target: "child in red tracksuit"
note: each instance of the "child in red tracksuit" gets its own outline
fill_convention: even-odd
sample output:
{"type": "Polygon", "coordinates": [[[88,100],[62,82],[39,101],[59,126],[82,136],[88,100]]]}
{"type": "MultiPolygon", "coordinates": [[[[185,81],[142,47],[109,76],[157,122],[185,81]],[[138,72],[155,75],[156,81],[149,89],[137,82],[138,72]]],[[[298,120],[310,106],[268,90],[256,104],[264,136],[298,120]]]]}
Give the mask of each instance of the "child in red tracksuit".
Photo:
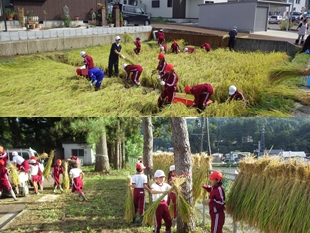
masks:
{"type": "Polygon", "coordinates": [[[143,169],[144,171],[145,167],[142,163],[137,163],[136,165],[136,169],[137,173],[136,174],[132,176],[132,184],[129,185],[129,187],[133,187],[134,189],[133,195],[133,199],[135,211],[135,215],[133,219],[133,223],[135,223],[136,219],[136,214],[139,210],[140,219],[138,224],[141,225],[143,220],[143,216],[145,209],[145,189],[149,191],[150,191],[148,187],[147,176],[143,174],[143,169]]]}
{"type": "Polygon", "coordinates": [[[179,44],[175,41],[174,41],[171,46],[171,52],[174,53],[178,54],[180,52],[180,48],[179,44]]]}
{"type": "Polygon", "coordinates": [[[200,46],[200,48],[204,48],[206,52],[209,52],[211,49],[210,45],[206,42],[200,46]]]}
{"type": "Polygon", "coordinates": [[[185,47],[183,52],[186,53],[194,53],[195,55],[196,52],[194,47],[185,47]]]}
{"type": "Polygon", "coordinates": [[[136,47],[134,50],[135,53],[138,54],[139,54],[141,49],[141,44],[140,39],[141,38],[137,37],[135,42],[133,43],[137,46],[136,47]]]}
{"type": "Polygon", "coordinates": [[[60,175],[63,174],[64,174],[64,169],[61,165],[62,161],[59,159],[57,159],[55,164],[52,165],[53,169],[52,178],[53,176],[54,182],[54,192],[55,194],[58,186],[62,194],[63,190],[61,186],[60,179],[60,175]]]}
{"type": "MultiPolygon", "coordinates": [[[[166,233],[171,233],[171,229],[172,223],[168,207],[167,200],[167,195],[164,196],[164,197],[159,204],[157,208],[155,216],[155,220],[154,233],[159,233],[160,231],[162,219],[164,219],[165,224],[166,228],[166,233]]],[[[154,177],[156,182],[151,185],[151,189],[150,191],[152,194],[152,198],[153,202],[155,201],[162,196],[162,194],[168,194],[168,192],[171,187],[168,183],[164,183],[165,178],[165,174],[162,170],[158,170],[154,173],[154,177]]]]}
{"type": "Polygon", "coordinates": [[[213,93],[213,89],[211,84],[200,84],[192,87],[188,86],[186,86],[184,90],[186,94],[193,94],[195,98],[192,107],[197,107],[199,113],[205,109],[207,105],[208,100],[210,99],[213,93]]]}
{"type": "Polygon", "coordinates": [[[165,69],[167,64],[165,60],[165,55],[161,53],[158,56],[159,63],[158,64],[157,68],[152,73],[153,75],[156,74],[156,70],[157,70],[158,71],[158,75],[157,77],[158,79],[162,79],[162,77],[163,77],[165,73],[165,69]]]}
{"type": "Polygon", "coordinates": [[[134,65],[130,65],[124,64],[123,66],[126,72],[126,75],[125,80],[128,81],[129,79],[130,73],[132,73],[131,78],[132,83],[138,86],[140,86],[139,78],[143,70],[142,66],[133,64],[134,65]]]}
{"type": "Polygon", "coordinates": [[[81,196],[83,199],[83,201],[87,201],[87,200],[82,190],[83,186],[84,173],[82,171],[78,166],[76,163],[72,163],[72,168],[69,173],[70,178],[73,180],[72,183],[72,193],[77,192],[78,192],[79,196],[81,196]]]}
{"type": "Polygon", "coordinates": [[[161,45],[164,40],[165,40],[165,36],[162,29],[161,28],[157,34],[158,38],[158,45],[161,45]]]}
{"type": "Polygon", "coordinates": [[[167,52],[167,45],[165,44],[160,44],[160,52],[162,52],[166,54],[167,52]]]}
{"type": "Polygon", "coordinates": [[[211,218],[211,233],[222,233],[223,226],[225,221],[225,212],[224,214],[225,206],[225,192],[222,186],[222,173],[218,171],[214,171],[209,177],[209,181],[210,179],[211,186],[210,186],[203,184],[203,188],[207,190],[210,194],[209,195],[209,199],[207,199],[202,203],[205,205],[209,205],[209,211],[211,218]]]}
{"type": "Polygon", "coordinates": [[[159,83],[164,86],[164,89],[160,96],[158,100],[158,106],[160,109],[162,108],[166,98],[167,96],[167,104],[171,104],[173,102],[176,90],[177,90],[178,76],[174,71],[174,68],[172,64],[167,64],[165,70],[166,74],[162,77],[163,80],[159,83]]]}
{"type": "MultiPolygon", "coordinates": [[[[171,200],[174,206],[174,214],[172,222],[173,224],[171,225],[175,225],[176,223],[176,219],[177,215],[176,210],[177,208],[176,203],[176,196],[174,192],[170,192],[168,198],[168,205],[169,207],[170,203],[171,200]]],[[[175,169],[175,165],[171,165],[169,169],[170,170],[168,174],[168,184],[171,185],[172,185],[172,182],[176,175],[175,169]]]]}
{"type": "Polygon", "coordinates": [[[3,146],[0,145],[0,160],[3,160],[4,162],[4,167],[6,167],[8,156],[6,152],[4,150],[3,146]]]}
{"type": "Polygon", "coordinates": [[[4,188],[8,191],[9,191],[12,196],[12,198],[16,201],[17,199],[10,183],[8,177],[8,171],[4,165],[4,160],[0,160],[0,191],[1,193],[4,188]]]}
{"type": "Polygon", "coordinates": [[[28,171],[30,167],[28,161],[23,158],[24,157],[19,156],[17,152],[15,151],[13,151],[12,154],[13,158],[13,162],[15,166],[16,166],[19,171],[23,172],[28,173],[28,171]]]}
{"type": "Polygon", "coordinates": [[[37,165],[39,166],[38,177],[38,184],[40,184],[40,187],[42,191],[43,189],[43,172],[44,168],[42,167],[43,165],[39,163],[36,159],[36,156],[30,156],[30,160],[35,160],[37,165]]]}
{"type": "Polygon", "coordinates": [[[31,168],[30,170],[31,180],[33,184],[35,194],[37,195],[39,194],[38,191],[38,183],[40,179],[39,177],[40,169],[38,162],[34,159],[30,159],[29,162],[29,164],[31,168]]]}

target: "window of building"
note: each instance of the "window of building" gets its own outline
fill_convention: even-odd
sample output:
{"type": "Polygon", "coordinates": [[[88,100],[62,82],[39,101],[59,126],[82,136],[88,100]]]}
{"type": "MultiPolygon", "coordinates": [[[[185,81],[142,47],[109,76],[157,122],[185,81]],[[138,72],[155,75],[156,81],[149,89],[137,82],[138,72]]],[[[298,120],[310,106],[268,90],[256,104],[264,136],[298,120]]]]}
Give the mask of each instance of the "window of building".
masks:
{"type": "Polygon", "coordinates": [[[300,0],[296,0],[296,4],[300,4],[300,0]]]}
{"type": "Polygon", "coordinates": [[[84,150],[82,149],[72,149],[71,152],[72,155],[82,157],[84,156],[84,150]]]}
{"type": "Polygon", "coordinates": [[[160,6],[160,1],[154,0],[152,2],[152,8],[159,8],[160,6]]]}
{"type": "Polygon", "coordinates": [[[172,7],[172,0],[167,0],[167,7],[172,7]]]}

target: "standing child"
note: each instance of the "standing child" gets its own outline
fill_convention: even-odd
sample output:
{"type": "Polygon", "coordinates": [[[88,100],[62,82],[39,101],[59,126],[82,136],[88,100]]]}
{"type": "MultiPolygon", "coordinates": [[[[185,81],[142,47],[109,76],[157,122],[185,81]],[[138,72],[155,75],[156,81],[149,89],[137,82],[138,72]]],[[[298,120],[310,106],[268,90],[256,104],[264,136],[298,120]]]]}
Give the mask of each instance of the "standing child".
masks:
{"type": "Polygon", "coordinates": [[[30,161],[29,159],[30,170],[31,180],[33,184],[34,189],[34,193],[37,195],[39,194],[38,191],[39,173],[39,165],[36,160],[32,159],[30,161]]]}
{"type": "MultiPolygon", "coordinates": [[[[170,201],[172,201],[174,208],[174,215],[172,221],[172,225],[175,226],[176,222],[177,213],[176,212],[177,207],[176,204],[176,196],[174,192],[170,192],[168,198],[168,206],[170,205],[170,201]]],[[[171,171],[168,174],[168,183],[171,187],[173,179],[176,177],[175,166],[176,165],[171,165],[169,169],[171,171]]]]}
{"type": "Polygon", "coordinates": [[[8,177],[8,171],[4,165],[5,164],[3,160],[0,159],[0,194],[4,188],[9,191],[12,196],[12,198],[16,201],[17,199],[10,183],[8,177]]]}
{"type": "Polygon", "coordinates": [[[150,191],[148,187],[147,176],[143,174],[143,169],[144,171],[145,167],[142,163],[137,163],[136,166],[136,171],[137,173],[132,176],[132,182],[129,186],[134,188],[133,197],[134,206],[135,210],[135,215],[133,219],[133,223],[135,223],[136,219],[136,214],[139,210],[140,219],[139,220],[139,225],[141,225],[143,220],[143,216],[145,209],[145,189],[149,191],[150,191]]]}
{"type": "Polygon", "coordinates": [[[38,183],[40,186],[41,192],[43,189],[43,175],[44,165],[40,163],[36,160],[36,156],[32,155],[31,157],[30,155],[30,160],[35,160],[37,165],[39,166],[38,177],[38,183]]]}
{"type": "Polygon", "coordinates": [[[211,186],[203,184],[203,188],[207,190],[210,194],[209,195],[209,199],[206,199],[203,203],[203,205],[209,205],[209,211],[211,218],[211,233],[223,233],[222,229],[225,221],[225,212],[224,214],[225,206],[225,192],[222,186],[222,173],[218,171],[214,171],[209,177],[210,182],[211,186]]]}
{"type": "MultiPolygon", "coordinates": [[[[166,229],[166,233],[171,233],[171,229],[172,223],[168,207],[167,200],[167,195],[164,196],[164,197],[159,204],[156,211],[155,218],[155,222],[154,233],[159,233],[161,226],[162,220],[163,218],[165,223],[166,229]]],[[[156,182],[151,185],[152,200],[155,201],[162,196],[162,194],[168,194],[168,190],[172,187],[168,184],[164,183],[165,177],[165,173],[161,170],[157,170],[154,175],[154,177],[156,182]]]]}
{"type": "Polygon", "coordinates": [[[62,194],[63,190],[60,183],[60,174],[64,174],[64,167],[61,166],[62,161],[59,159],[57,159],[55,164],[52,165],[53,169],[52,178],[53,176],[54,182],[54,192],[55,194],[58,186],[62,194]]]}
{"type": "Polygon", "coordinates": [[[307,34],[308,28],[307,18],[305,18],[298,26],[296,30],[298,31],[298,37],[295,42],[295,45],[298,45],[300,39],[301,39],[300,44],[301,45],[303,45],[304,41],[304,36],[307,34]]]}
{"type": "Polygon", "coordinates": [[[137,46],[136,47],[134,50],[135,53],[138,54],[139,54],[141,49],[141,44],[140,39],[141,38],[137,37],[135,42],[133,43],[137,46]]]}
{"type": "Polygon", "coordinates": [[[162,77],[163,77],[165,73],[165,69],[167,64],[165,60],[165,55],[162,53],[161,52],[158,56],[158,60],[159,60],[157,68],[152,73],[153,75],[156,74],[156,70],[158,71],[158,75],[157,77],[158,79],[162,79],[162,77]]]}
{"type": "Polygon", "coordinates": [[[79,169],[76,163],[72,163],[72,168],[69,173],[70,177],[73,181],[72,182],[72,192],[73,194],[76,190],[78,192],[79,196],[81,196],[83,199],[83,201],[87,201],[87,200],[82,190],[83,186],[84,173],[83,173],[81,169],[79,169]]]}
{"type": "Polygon", "coordinates": [[[157,34],[158,38],[158,45],[161,45],[164,40],[165,40],[165,36],[163,32],[163,28],[162,30],[161,28],[157,34]]]}

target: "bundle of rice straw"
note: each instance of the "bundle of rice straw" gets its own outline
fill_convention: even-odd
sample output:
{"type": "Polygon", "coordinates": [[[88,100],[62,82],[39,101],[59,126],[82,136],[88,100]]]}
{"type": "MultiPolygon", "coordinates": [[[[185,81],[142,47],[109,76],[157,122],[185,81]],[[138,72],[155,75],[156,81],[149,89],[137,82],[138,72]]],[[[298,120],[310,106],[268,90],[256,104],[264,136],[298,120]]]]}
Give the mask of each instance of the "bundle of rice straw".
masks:
{"type": "MultiPolygon", "coordinates": [[[[130,40],[135,41],[135,39],[133,38],[134,37],[127,33],[122,34],[124,35],[124,38],[129,40],[130,42],[130,40]]],[[[125,39],[125,41],[126,41],[126,40],[125,39]]]]}
{"type": "Polygon", "coordinates": [[[68,163],[67,161],[63,161],[62,164],[62,165],[64,168],[63,180],[62,184],[62,188],[65,190],[69,190],[70,184],[69,174],[68,169],[68,163]]]}
{"type": "Polygon", "coordinates": [[[37,157],[36,156],[36,160],[38,160],[45,159],[49,157],[47,153],[43,153],[37,157]]]}
{"type": "MultiPolygon", "coordinates": [[[[173,182],[172,187],[168,190],[168,194],[167,195],[172,191],[174,191],[176,195],[176,197],[177,211],[183,222],[188,222],[190,217],[191,211],[191,207],[186,201],[183,196],[181,188],[181,185],[185,182],[186,178],[182,177],[178,177],[173,180],[173,182]]],[[[148,224],[152,226],[154,225],[154,217],[158,206],[160,202],[164,197],[166,195],[162,194],[156,201],[152,203],[144,213],[144,215],[142,225],[144,225],[148,224]]]]}
{"type": "Polygon", "coordinates": [[[172,200],[171,200],[168,207],[169,208],[169,212],[172,219],[174,215],[174,204],[172,200]]]}
{"type": "Polygon", "coordinates": [[[53,162],[54,154],[55,151],[53,150],[52,149],[49,155],[47,163],[43,172],[43,176],[47,179],[49,180],[49,176],[51,168],[53,162]]]}
{"type": "Polygon", "coordinates": [[[282,65],[271,69],[269,73],[269,79],[271,82],[280,81],[287,79],[299,77],[304,76],[305,72],[305,69],[298,64],[292,63],[286,63],[282,65]]]}
{"type": "Polygon", "coordinates": [[[18,175],[17,168],[11,163],[9,163],[7,167],[9,172],[10,172],[11,180],[12,184],[16,186],[19,186],[20,184],[19,176],[18,175]]]}
{"type": "MultiPolygon", "coordinates": [[[[125,202],[125,219],[127,223],[131,223],[134,217],[135,213],[134,205],[133,200],[133,193],[132,188],[128,186],[127,190],[127,194],[125,202]]],[[[131,184],[131,177],[129,174],[127,177],[127,184],[131,184]]]]}

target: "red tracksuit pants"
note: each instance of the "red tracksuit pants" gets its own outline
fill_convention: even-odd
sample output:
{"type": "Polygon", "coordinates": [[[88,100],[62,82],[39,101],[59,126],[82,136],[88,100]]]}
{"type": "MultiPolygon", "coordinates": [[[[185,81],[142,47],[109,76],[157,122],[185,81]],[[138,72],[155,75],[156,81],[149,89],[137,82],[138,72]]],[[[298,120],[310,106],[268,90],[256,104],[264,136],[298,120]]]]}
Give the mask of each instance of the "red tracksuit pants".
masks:
{"type": "Polygon", "coordinates": [[[77,177],[73,179],[72,192],[73,194],[76,190],[80,195],[82,193],[83,183],[82,179],[79,177],[77,177]]]}
{"type": "Polygon", "coordinates": [[[166,231],[171,230],[172,223],[171,218],[169,212],[168,206],[166,201],[161,201],[158,206],[157,211],[156,209],[155,220],[155,225],[154,229],[155,233],[160,233],[161,223],[163,218],[165,223],[166,229],[166,231]]]}
{"type": "Polygon", "coordinates": [[[165,89],[161,94],[158,100],[158,106],[161,107],[162,107],[163,104],[166,97],[169,97],[167,98],[168,100],[168,104],[171,104],[172,103],[175,96],[175,92],[174,88],[169,88],[171,89],[165,89]]]}
{"type": "Polygon", "coordinates": [[[145,208],[145,193],[144,188],[135,188],[133,194],[133,199],[135,210],[135,214],[136,212],[137,214],[138,210],[141,217],[144,212],[145,208]]]}
{"type": "Polygon", "coordinates": [[[199,102],[197,107],[202,110],[204,110],[205,109],[207,105],[207,101],[210,100],[211,96],[211,94],[209,93],[205,93],[207,94],[201,94],[199,97],[199,102]]]}
{"type": "Polygon", "coordinates": [[[140,53],[141,49],[140,47],[136,47],[134,50],[135,53],[138,54],[140,53]]]}
{"type": "Polygon", "coordinates": [[[0,193],[4,188],[8,191],[12,190],[12,187],[8,179],[8,177],[6,174],[5,177],[1,178],[0,181],[0,193]]]}
{"type": "Polygon", "coordinates": [[[221,233],[224,231],[222,231],[225,220],[225,213],[223,212],[217,212],[219,213],[211,214],[210,213],[211,219],[211,233],[221,233]]]}
{"type": "Polygon", "coordinates": [[[138,69],[140,70],[133,71],[131,76],[131,80],[134,84],[139,85],[139,78],[143,70],[144,69],[138,69]]]}
{"type": "Polygon", "coordinates": [[[174,214],[173,218],[176,218],[176,207],[177,209],[176,202],[176,197],[175,193],[171,192],[168,197],[168,202],[167,200],[168,207],[170,204],[170,202],[171,200],[174,206],[174,214]]]}

